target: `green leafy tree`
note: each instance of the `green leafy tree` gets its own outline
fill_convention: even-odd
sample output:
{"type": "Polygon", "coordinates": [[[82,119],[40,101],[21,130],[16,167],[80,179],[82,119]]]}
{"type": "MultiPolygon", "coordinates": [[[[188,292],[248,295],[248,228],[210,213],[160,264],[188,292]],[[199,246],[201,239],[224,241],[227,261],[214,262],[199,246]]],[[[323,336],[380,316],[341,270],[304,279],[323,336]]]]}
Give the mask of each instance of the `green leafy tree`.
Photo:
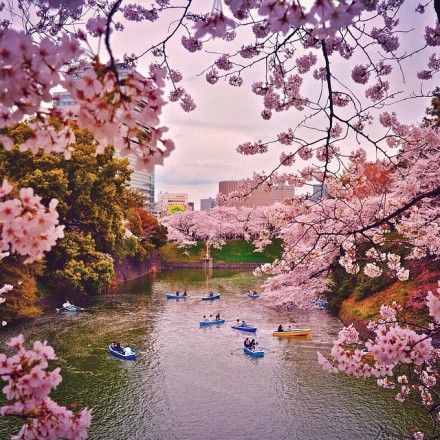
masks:
{"type": "MultiPolygon", "coordinates": [[[[46,254],[46,264],[42,279],[53,288],[59,289],[66,288],[80,292],[98,292],[109,283],[114,274],[111,257],[120,258],[145,253],[134,237],[126,238],[123,223],[127,211],[142,206],[141,197],[128,187],[131,173],[128,160],[115,157],[113,148],[108,146],[102,154],[96,155],[95,139],[89,131],[80,129],[75,131],[76,141],[71,159],[67,161],[63,155],[54,153],[46,154],[41,152],[35,155],[29,152],[21,152],[17,147],[10,151],[0,150],[0,174],[19,187],[30,187],[47,202],[56,197],[59,201],[58,210],[61,224],[65,225],[66,237],[58,242],[57,246],[46,254]]],[[[19,124],[7,132],[16,145],[33,134],[25,124],[19,124]]]]}
{"type": "Polygon", "coordinates": [[[434,127],[440,127],[440,87],[436,87],[436,88],[433,92],[434,97],[432,98],[431,105],[426,111],[427,117],[424,118],[424,122],[426,125],[430,125],[434,127]]]}
{"type": "Polygon", "coordinates": [[[95,241],[90,234],[84,234],[80,232],[67,232],[64,238],[52,251],[47,254],[46,261],[47,268],[51,270],[46,270],[45,279],[50,288],[56,290],[73,291],[81,293],[93,292],[94,293],[99,293],[109,285],[114,275],[112,258],[107,254],[96,251],[95,241]]]}

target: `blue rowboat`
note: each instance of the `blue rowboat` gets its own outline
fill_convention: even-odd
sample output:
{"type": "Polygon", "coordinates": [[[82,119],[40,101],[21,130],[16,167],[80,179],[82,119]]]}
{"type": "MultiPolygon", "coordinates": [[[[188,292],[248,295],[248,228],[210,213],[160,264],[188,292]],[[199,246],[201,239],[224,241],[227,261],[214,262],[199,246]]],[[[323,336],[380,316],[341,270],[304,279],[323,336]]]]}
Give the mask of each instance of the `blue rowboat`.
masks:
{"type": "Polygon", "coordinates": [[[250,349],[246,347],[244,347],[244,353],[253,357],[258,358],[264,357],[264,351],[259,350],[255,351],[253,351],[250,349]]]}
{"type": "Polygon", "coordinates": [[[213,300],[220,299],[220,294],[215,294],[211,296],[205,296],[200,299],[207,301],[206,300],[210,301],[208,300],[213,300]]]}
{"type": "Polygon", "coordinates": [[[224,323],[226,321],[223,319],[219,320],[209,321],[200,321],[200,326],[206,326],[219,325],[224,323]]]}
{"type": "Polygon", "coordinates": [[[260,294],[256,293],[256,294],[249,292],[246,293],[247,297],[252,298],[254,298],[255,299],[260,297],[260,294]]]}
{"type": "Polygon", "coordinates": [[[128,360],[132,360],[136,359],[136,353],[134,353],[126,355],[122,352],[115,350],[109,345],[108,349],[107,350],[109,353],[118,358],[128,360]]]}
{"type": "Polygon", "coordinates": [[[187,295],[180,294],[178,295],[167,293],[166,295],[166,299],[185,299],[189,296],[187,295]]]}
{"type": "Polygon", "coordinates": [[[246,326],[247,327],[239,326],[231,326],[231,328],[237,330],[247,332],[256,332],[257,328],[256,327],[246,326]]]}
{"type": "Polygon", "coordinates": [[[327,300],[319,299],[315,299],[317,300],[312,300],[310,303],[311,307],[319,309],[325,309],[329,308],[329,304],[327,300]]]}
{"type": "Polygon", "coordinates": [[[68,308],[64,307],[62,307],[58,310],[65,312],[72,312],[70,313],[78,312],[81,308],[77,306],[73,306],[68,308]]]}

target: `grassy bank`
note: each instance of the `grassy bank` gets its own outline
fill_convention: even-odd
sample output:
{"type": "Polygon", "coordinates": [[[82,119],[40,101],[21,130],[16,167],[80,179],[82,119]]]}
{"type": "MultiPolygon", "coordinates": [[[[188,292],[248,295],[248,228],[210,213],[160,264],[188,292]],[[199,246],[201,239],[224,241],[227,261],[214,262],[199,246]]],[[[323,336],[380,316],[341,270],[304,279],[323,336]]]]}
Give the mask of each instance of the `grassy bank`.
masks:
{"type": "MultiPolygon", "coordinates": [[[[217,263],[262,263],[271,262],[275,259],[280,257],[282,252],[281,241],[278,240],[265,248],[264,252],[255,252],[254,246],[250,243],[242,240],[227,240],[226,245],[220,249],[210,248],[210,255],[217,263]]],[[[177,244],[169,243],[160,249],[159,254],[161,261],[165,263],[199,263],[206,255],[206,244],[203,242],[199,242],[195,245],[185,249],[178,248],[177,244]]]]}
{"type": "Polygon", "coordinates": [[[361,274],[353,275],[347,274],[343,269],[339,267],[333,271],[332,276],[334,283],[332,290],[327,295],[330,305],[330,310],[339,316],[342,322],[347,325],[353,323],[363,337],[368,337],[368,332],[366,326],[369,320],[378,318],[380,306],[384,304],[389,305],[395,302],[404,307],[405,313],[405,319],[409,322],[423,322],[427,315],[426,296],[428,290],[435,291],[437,287],[437,281],[440,277],[440,267],[437,261],[427,258],[419,260],[406,261],[410,272],[410,277],[408,281],[400,282],[395,279],[384,276],[372,279],[361,274]]]}

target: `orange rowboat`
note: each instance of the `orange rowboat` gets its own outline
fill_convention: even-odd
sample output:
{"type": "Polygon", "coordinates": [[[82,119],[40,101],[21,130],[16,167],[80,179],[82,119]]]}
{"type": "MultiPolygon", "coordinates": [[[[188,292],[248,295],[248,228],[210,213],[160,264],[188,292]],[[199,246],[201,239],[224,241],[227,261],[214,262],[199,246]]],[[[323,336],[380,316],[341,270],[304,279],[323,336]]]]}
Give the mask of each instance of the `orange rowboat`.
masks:
{"type": "Polygon", "coordinates": [[[273,332],[273,336],[280,337],[289,337],[302,336],[306,336],[310,335],[311,331],[311,329],[307,329],[303,328],[304,329],[293,329],[289,331],[284,331],[280,332],[276,331],[273,332]]]}

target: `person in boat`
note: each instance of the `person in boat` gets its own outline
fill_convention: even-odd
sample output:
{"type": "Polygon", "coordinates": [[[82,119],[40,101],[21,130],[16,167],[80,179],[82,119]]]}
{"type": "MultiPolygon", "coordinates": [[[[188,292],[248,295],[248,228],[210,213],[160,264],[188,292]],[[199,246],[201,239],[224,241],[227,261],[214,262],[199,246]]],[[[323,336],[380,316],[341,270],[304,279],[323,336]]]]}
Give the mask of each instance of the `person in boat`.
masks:
{"type": "Polygon", "coordinates": [[[120,342],[115,342],[114,346],[112,348],[116,351],[122,353],[124,352],[123,348],[121,346],[120,342]]]}
{"type": "Polygon", "coordinates": [[[277,331],[279,332],[283,332],[284,330],[283,326],[280,324],[277,331]]]}
{"type": "Polygon", "coordinates": [[[240,320],[238,319],[237,318],[236,325],[234,326],[239,327],[240,325],[240,320]]]}
{"type": "Polygon", "coordinates": [[[244,347],[249,348],[251,347],[251,340],[250,342],[249,338],[246,338],[244,341],[244,347]]]}
{"type": "Polygon", "coordinates": [[[205,316],[207,315],[203,315],[202,321],[207,322],[208,320],[209,319],[205,316]]]}
{"type": "Polygon", "coordinates": [[[68,301],[70,300],[66,300],[65,304],[64,302],[63,304],[63,308],[68,309],[72,308],[75,306],[68,301]]]}
{"type": "Polygon", "coordinates": [[[220,318],[220,313],[217,313],[215,317],[215,320],[218,321],[222,318],[220,318]]]}
{"type": "Polygon", "coordinates": [[[126,346],[123,350],[124,355],[132,355],[133,353],[130,347],[128,346],[126,346]]]}
{"type": "Polygon", "coordinates": [[[255,290],[253,290],[252,294],[255,295],[257,295],[257,291],[255,290]]]}
{"type": "Polygon", "coordinates": [[[213,321],[214,319],[213,320],[213,316],[212,313],[209,317],[209,321],[213,321]]]}
{"type": "Polygon", "coordinates": [[[177,296],[181,295],[180,294],[178,290],[177,290],[175,294],[177,296]]]}
{"type": "Polygon", "coordinates": [[[211,290],[209,293],[209,297],[213,297],[214,295],[214,294],[211,290]]]}
{"type": "Polygon", "coordinates": [[[250,349],[254,351],[255,351],[255,347],[256,343],[255,339],[252,339],[250,343],[250,349]]]}
{"type": "Polygon", "coordinates": [[[292,327],[293,326],[289,325],[287,331],[289,332],[293,331],[292,327]]]}
{"type": "Polygon", "coordinates": [[[183,296],[187,296],[187,290],[185,289],[183,293],[183,296]]]}
{"type": "Polygon", "coordinates": [[[243,319],[240,325],[242,327],[247,327],[247,324],[243,319]]]}

